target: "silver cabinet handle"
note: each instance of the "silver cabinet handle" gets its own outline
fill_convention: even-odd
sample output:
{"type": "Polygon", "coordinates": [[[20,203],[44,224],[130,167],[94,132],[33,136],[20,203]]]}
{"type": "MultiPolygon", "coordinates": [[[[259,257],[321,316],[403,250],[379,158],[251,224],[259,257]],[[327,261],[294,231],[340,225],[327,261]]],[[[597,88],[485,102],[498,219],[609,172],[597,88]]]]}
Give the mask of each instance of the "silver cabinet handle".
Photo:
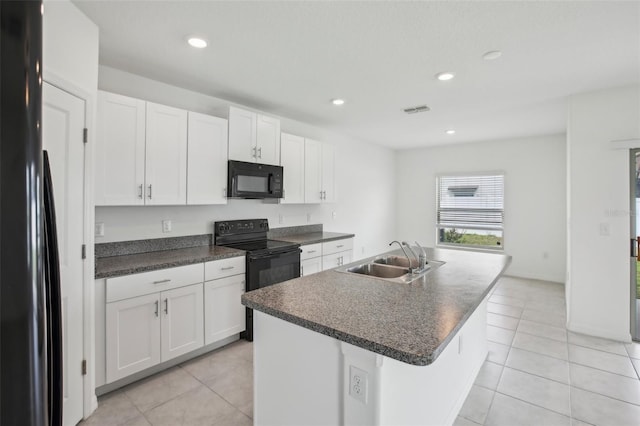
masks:
{"type": "Polygon", "coordinates": [[[159,303],[157,299],[155,302],[155,316],[158,317],[159,311],[159,303]]]}
{"type": "Polygon", "coordinates": [[[166,298],[165,301],[165,307],[164,311],[167,316],[168,314],[168,298],[166,298]]]}
{"type": "Polygon", "coordinates": [[[304,268],[301,264],[300,271],[300,275],[303,276],[304,276],[304,268]]]}
{"type": "Polygon", "coordinates": [[[234,266],[229,266],[231,267],[222,267],[221,269],[222,271],[231,270],[235,268],[234,266]]]}
{"type": "Polygon", "coordinates": [[[335,247],[340,248],[344,247],[344,245],[338,245],[335,247]]]}
{"type": "Polygon", "coordinates": [[[138,197],[139,199],[143,199],[143,184],[140,184],[138,188],[138,197]]]}
{"type": "Polygon", "coordinates": [[[152,184],[149,184],[148,187],[148,198],[151,199],[152,199],[152,184]]]}
{"type": "Polygon", "coordinates": [[[222,197],[225,198],[226,198],[227,194],[227,188],[223,188],[222,193],[222,197]]]}
{"type": "Polygon", "coordinates": [[[307,251],[307,253],[312,254],[310,253],[314,253],[317,251],[315,250],[311,250],[307,251]]]}
{"type": "Polygon", "coordinates": [[[153,284],[158,285],[156,284],[161,284],[166,283],[171,281],[171,279],[163,279],[165,280],[153,281],[153,284]]]}
{"type": "Polygon", "coordinates": [[[262,150],[261,146],[259,149],[258,147],[258,158],[262,158],[261,154],[262,150]]]}
{"type": "Polygon", "coordinates": [[[257,149],[258,148],[254,147],[252,149],[252,156],[253,158],[257,158],[257,149]]]}

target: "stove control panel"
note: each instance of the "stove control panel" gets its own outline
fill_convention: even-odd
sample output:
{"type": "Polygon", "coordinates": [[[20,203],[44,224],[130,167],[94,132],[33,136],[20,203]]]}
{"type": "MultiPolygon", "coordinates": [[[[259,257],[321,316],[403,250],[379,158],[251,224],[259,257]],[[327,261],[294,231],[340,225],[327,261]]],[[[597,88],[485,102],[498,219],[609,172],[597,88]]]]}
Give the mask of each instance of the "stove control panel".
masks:
{"type": "Polygon", "coordinates": [[[225,235],[233,235],[251,233],[260,232],[265,233],[269,230],[268,219],[246,219],[244,220],[237,220],[217,222],[214,223],[214,235],[218,236],[225,235]]]}

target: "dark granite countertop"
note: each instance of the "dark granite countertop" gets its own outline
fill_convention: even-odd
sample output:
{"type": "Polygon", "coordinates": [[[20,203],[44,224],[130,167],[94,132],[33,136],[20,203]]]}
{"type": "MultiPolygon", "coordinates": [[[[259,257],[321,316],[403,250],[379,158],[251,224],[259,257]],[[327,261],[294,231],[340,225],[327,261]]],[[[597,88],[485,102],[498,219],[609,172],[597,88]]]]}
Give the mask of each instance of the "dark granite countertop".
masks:
{"type": "Polygon", "coordinates": [[[126,255],[96,258],[95,269],[95,279],[108,278],[180,266],[222,259],[245,255],[244,251],[218,246],[201,246],[196,247],[168,250],[126,255]]]}
{"type": "MultiPolygon", "coordinates": [[[[427,365],[433,362],[482,301],[511,262],[511,257],[503,254],[440,249],[426,249],[429,259],[441,261],[446,263],[410,284],[401,284],[349,273],[331,270],[292,280],[246,293],[242,297],[242,303],[249,307],[317,332],[360,347],[414,365],[427,365]]],[[[399,250],[390,253],[403,255],[399,250]]],[[[363,263],[365,259],[353,264],[363,263]]]]}
{"type": "Polygon", "coordinates": [[[277,236],[273,237],[273,239],[305,245],[317,243],[327,242],[337,240],[349,238],[353,238],[356,234],[351,234],[328,232],[314,232],[310,233],[298,234],[282,236],[277,236]]]}

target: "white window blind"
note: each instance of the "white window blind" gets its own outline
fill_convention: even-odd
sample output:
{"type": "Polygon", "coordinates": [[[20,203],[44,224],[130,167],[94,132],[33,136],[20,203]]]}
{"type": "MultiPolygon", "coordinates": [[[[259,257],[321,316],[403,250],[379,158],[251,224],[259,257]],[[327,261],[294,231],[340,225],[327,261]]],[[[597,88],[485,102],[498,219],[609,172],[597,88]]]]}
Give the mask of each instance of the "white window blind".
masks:
{"type": "Polygon", "coordinates": [[[437,222],[438,228],[448,228],[502,231],[504,214],[504,175],[494,175],[458,176],[442,176],[438,178],[437,209],[437,222]]]}

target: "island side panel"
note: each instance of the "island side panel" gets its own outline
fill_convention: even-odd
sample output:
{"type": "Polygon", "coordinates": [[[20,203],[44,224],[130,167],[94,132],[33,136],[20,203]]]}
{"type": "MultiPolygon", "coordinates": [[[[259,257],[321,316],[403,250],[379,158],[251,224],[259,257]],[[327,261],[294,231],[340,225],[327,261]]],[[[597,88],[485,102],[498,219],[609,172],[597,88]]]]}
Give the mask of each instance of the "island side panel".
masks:
{"type": "Polygon", "coordinates": [[[380,371],[380,392],[381,408],[379,425],[451,425],[455,420],[487,356],[486,320],[487,316],[487,299],[485,299],[449,343],[433,364],[422,366],[410,365],[385,356],[380,371]]]}
{"type": "Polygon", "coordinates": [[[342,423],[341,403],[342,399],[342,371],[340,346],[337,340],[298,326],[255,310],[254,312],[254,425],[266,425],[296,426],[303,425],[338,425],[342,423]]]}

